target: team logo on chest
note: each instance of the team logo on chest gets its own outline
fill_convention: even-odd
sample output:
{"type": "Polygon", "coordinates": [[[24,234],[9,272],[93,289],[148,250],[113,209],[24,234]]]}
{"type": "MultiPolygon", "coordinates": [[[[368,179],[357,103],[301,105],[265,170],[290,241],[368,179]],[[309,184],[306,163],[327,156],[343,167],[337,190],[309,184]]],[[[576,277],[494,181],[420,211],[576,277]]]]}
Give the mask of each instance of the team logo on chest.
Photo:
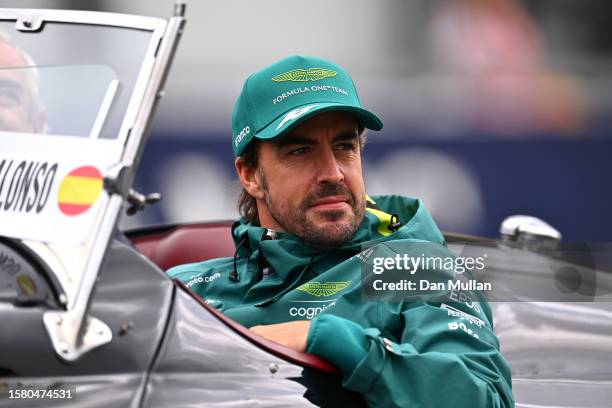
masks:
{"type": "Polygon", "coordinates": [[[313,296],[318,297],[325,297],[332,296],[336,294],[344,289],[349,285],[351,281],[344,281],[342,282],[308,282],[298,287],[297,290],[305,292],[313,296]]]}

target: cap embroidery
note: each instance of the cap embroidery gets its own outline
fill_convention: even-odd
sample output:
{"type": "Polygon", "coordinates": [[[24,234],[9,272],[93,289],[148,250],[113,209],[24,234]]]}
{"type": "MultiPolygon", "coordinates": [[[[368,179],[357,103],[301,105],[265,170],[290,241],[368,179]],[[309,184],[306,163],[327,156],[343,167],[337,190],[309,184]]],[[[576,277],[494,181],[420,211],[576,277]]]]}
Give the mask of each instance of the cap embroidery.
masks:
{"type": "Polygon", "coordinates": [[[280,82],[285,82],[289,81],[294,82],[299,82],[316,81],[331,77],[337,76],[337,72],[329,69],[319,68],[309,68],[307,69],[297,69],[289,71],[273,77],[271,81],[280,82]]]}
{"type": "Polygon", "coordinates": [[[318,106],[316,103],[315,105],[311,105],[295,109],[289,112],[285,115],[283,119],[278,125],[276,128],[277,131],[279,129],[288,122],[294,120],[298,118],[309,111],[318,106]]]}

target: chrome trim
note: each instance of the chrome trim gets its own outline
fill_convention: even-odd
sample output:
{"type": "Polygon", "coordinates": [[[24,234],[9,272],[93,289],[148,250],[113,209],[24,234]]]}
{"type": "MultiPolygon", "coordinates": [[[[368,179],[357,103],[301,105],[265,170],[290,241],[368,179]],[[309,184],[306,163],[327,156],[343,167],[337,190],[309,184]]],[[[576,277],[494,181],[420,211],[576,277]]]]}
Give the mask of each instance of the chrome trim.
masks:
{"type": "MultiPolygon", "coordinates": [[[[88,322],[87,314],[91,296],[93,292],[100,268],[115,228],[115,224],[121,209],[123,199],[120,195],[112,194],[101,222],[91,235],[95,237],[93,246],[85,265],[85,270],[80,281],[73,301],[68,298],[68,311],[47,311],[43,316],[44,323],[55,350],[59,357],[66,361],[74,361],[93,348],[85,342],[90,325],[84,323],[88,322]],[[114,220],[114,222],[105,222],[108,220],[114,220]],[[98,244],[105,241],[105,245],[98,244]],[[61,319],[60,323],[54,323],[61,319]]],[[[100,342],[104,339],[111,340],[112,336],[100,337],[100,342]]],[[[105,343],[94,342],[96,347],[105,343]]]]}
{"type": "Polygon", "coordinates": [[[500,233],[503,242],[521,243],[524,246],[543,245],[549,249],[554,249],[561,240],[562,236],[560,232],[550,225],[542,220],[536,217],[524,215],[515,215],[505,218],[500,226],[500,233]]]}
{"type": "MultiPolygon", "coordinates": [[[[151,79],[152,72],[156,59],[156,52],[163,37],[167,27],[166,21],[160,20],[153,31],[151,40],[140,70],[129,102],[119,130],[118,138],[123,144],[130,143],[126,140],[130,137],[138,115],[138,111],[144,101],[147,84],[151,79]]],[[[125,149],[122,159],[123,161],[125,157],[125,149]]]]}
{"type": "Polygon", "coordinates": [[[37,9],[0,8],[0,21],[15,20],[19,23],[18,28],[23,27],[24,29],[31,30],[31,28],[22,26],[24,21],[30,21],[74,23],[120,27],[137,29],[142,30],[154,30],[161,19],[153,17],[104,12],[81,11],[71,10],[37,9]]]}
{"type": "MultiPolygon", "coordinates": [[[[129,187],[133,181],[135,166],[139,161],[152,117],[152,113],[166,76],[186,20],[183,15],[176,15],[167,22],[159,19],[134,17],[105,13],[97,19],[98,13],[62,12],[49,13],[54,18],[47,20],[74,22],[94,24],[107,23],[109,18],[113,19],[112,24],[107,25],[121,26],[120,21],[133,22],[125,27],[136,28],[134,24],[139,23],[142,29],[153,29],[152,37],[138,76],[121,128],[119,138],[125,142],[121,160],[116,167],[125,169],[127,173],[125,183],[129,187]]],[[[65,361],[75,361],[88,351],[112,340],[112,334],[106,325],[93,317],[87,315],[90,301],[101,265],[114,232],[126,193],[125,191],[111,193],[100,222],[92,232],[91,251],[85,262],[85,267],[73,299],[68,298],[67,311],[49,311],[44,314],[43,321],[57,355],[65,361]],[[101,333],[97,336],[92,335],[92,331],[101,333]]],[[[6,11],[1,11],[0,18],[7,15],[6,11]]]]}
{"type": "MultiPolygon", "coordinates": [[[[160,41],[159,46],[154,46],[157,51],[147,88],[143,90],[143,99],[136,116],[127,141],[122,162],[127,166],[131,166],[139,162],[143,147],[148,135],[144,135],[148,129],[153,112],[167,75],[168,69],[178,45],[178,41],[183,30],[186,20],[183,16],[174,16],[168,21],[164,35],[159,36],[160,41]]],[[[132,178],[136,169],[131,169],[132,178]]],[[[129,180],[131,185],[132,179],[129,180]]]]}
{"type": "Polygon", "coordinates": [[[61,358],[66,361],[71,362],[75,361],[82,355],[89,351],[112,341],[112,331],[104,322],[92,316],[87,316],[85,327],[79,342],[75,343],[71,340],[73,336],[73,332],[77,330],[78,318],[71,315],[70,312],[54,312],[50,311],[45,313],[43,317],[43,321],[48,333],[55,348],[61,358]]]}
{"type": "Polygon", "coordinates": [[[42,27],[43,21],[38,15],[35,19],[29,16],[21,16],[16,22],[16,29],[19,31],[34,32],[38,31],[42,27]]]}

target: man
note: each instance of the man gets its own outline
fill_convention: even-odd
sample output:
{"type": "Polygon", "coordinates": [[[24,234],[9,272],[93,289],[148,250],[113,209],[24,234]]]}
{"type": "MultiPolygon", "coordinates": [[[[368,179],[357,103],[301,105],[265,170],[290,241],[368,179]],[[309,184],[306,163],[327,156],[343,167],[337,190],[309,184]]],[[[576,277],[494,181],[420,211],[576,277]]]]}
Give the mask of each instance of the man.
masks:
{"type": "Polygon", "coordinates": [[[41,105],[38,93],[38,78],[34,63],[28,54],[11,43],[7,36],[0,32],[0,131],[6,131],[36,133],[44,132],[46,125],[46,111],[41,105]]]}
{"type": "Polygon", "coordinates": [[[486,303],[478,304],[475,311],[464,304],[457,304],[452,316],[439,302],[417,301],[388,302],[363,298],[361,272],[366,248],[403,244],[411,256],[419,256],[424,243],[431,247],[431,253],[450,254],[444,243],[444,238],[419,200],[393,196],[371,198],[366,195],[361,165],[365,129],[380,130],[383,124],[374,114],[362,108],[352,80],[342,68],[331,62],[317,58],[294,56],[280,61],[250,76],[246,81],[233,111],[233,145],[237,174],[244,189],[238,202],[242,218],[231,227],[237,250],[234,257],[175,267],[168,273],[182,280],[209,303],[261,336],[296,350],[316,354],[336,365],[343,374],[343,387],[361,393],[369,406],[447,406],[472,407],[513,405],[509,367],[499,352],[499,343],[492,329],[490,308],[486,303]],[[482,323],[466,331],[456,330],[461,318],[482,323]]]}

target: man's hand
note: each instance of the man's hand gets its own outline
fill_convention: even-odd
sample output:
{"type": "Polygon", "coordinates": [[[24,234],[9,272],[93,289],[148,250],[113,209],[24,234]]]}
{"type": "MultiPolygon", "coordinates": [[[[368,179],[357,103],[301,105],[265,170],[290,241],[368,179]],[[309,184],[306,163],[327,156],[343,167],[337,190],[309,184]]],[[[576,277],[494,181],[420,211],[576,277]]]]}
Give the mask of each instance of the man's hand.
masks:
{"type": "Polygon", "coordinates": [[[301,352],[305,352],[307,343],[307,338],[310,326],[310,321],[303,320],[269,325],[260,325],[251,327],[250,330],[255,333],[267,339],[297,351],[301,352]]]}

